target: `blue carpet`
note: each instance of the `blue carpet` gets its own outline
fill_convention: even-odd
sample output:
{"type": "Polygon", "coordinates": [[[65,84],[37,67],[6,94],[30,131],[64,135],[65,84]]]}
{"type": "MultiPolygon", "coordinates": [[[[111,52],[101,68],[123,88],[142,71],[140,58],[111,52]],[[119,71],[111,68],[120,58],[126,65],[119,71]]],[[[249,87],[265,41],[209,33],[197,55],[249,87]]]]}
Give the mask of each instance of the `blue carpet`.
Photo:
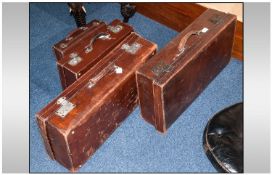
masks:
{"type": "MultiPolygon", "coordinates": [[[[78,172],[216,172],[204,153],[202,146],[202,136],[204,128],[208,120],[218,111],[228,106],[237,102],[242,101],[242,86],[243,66],[242,62],[232,59],[228,65],[193,103],[189,107],[171,127],[168,131],[166,135],[162,135],[155,131],[153,127],[141,119],[139,107],[134,111],[103,145],[78,172]]],[[[35,118],[35,113],[40,110],[61,92],[61,88],[55,61],[54,55],[52,51],[52,45],[66,36],[68,32],[75,28],[74,19],[69,15],[66,3],[31,3],[30,6],[30,112],[30,172],[69,172],[56,162],[51,160],[46,153],[44,147],[35,118]]],[[[129,22],[134,27],[136,31],[144,37],[158,44],[160,49],[178,33],[137,13],[129,22]]],[[[86,5],[87,15],[87,21],[94,19],[98,19],[109,22],[117,18],[122,19],[119,10],[119,4],[115,3],[89,3],[86,5]]]]}

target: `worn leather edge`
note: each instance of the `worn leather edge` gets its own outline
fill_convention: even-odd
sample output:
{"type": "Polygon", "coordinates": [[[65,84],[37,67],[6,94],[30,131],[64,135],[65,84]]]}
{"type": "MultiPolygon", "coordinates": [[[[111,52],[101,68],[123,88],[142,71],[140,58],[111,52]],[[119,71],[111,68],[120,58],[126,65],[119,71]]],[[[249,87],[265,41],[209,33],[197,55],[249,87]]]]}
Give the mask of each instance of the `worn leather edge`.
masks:
{"type": "MultiPolygon", "coordinates": [[[[142,99],[140,94],[142,94],[140,87],[140,83],[143,87],[143,83],[142,81],[140,82],[140,78],[139,78],[140,76],[145,78],[148,83],[150,83],[152,86],[152,80],[151,80],[147,78],[142,74],[138,72],[138,69],[136,72],[136,79],[137,91],[139,99],[139,103],[141,115],[140,115],[143,120],[144,120],[148,123],[152,125],[155,125],[154,110],[154,105],[152,109],[149,109],[153,111],[153,116],[151,117],[153,120],[152,122],[147,120],[148,117],[146,115],[144,110],[143,112],[144,108],[141,106],[144,106],[144,102],[143,102],[144,100],[142,99]]],[[[146,90],[150,90],[150,91],[152,90],[148,89],[145,85],[143,88],[146,90]]]]}
{"type": "Polygon", "coordinates": [[[50,141],[47,134],[46,124],[45,123],[47,119],[48,118],[43,118],[38,115],[36,115],[36,120],[41,134],[44,144],[44,145],[49,156],[53,161],[55,158],[51,145],[50,141]]]}
{"type": "MultiPolygon", "coordinates": [[[[62,155],[66,155],[68,158],[69,164],[67,167],[64,162],[60,161],[60,159],[55,153],[54,157],[55,155],[55,160],[62,165],[68,169],[72,172],[76,171],[75,170],[75,168],[73,166],[72,158],[70,154],[70,149],[68,144],[67,139],[68,134],[66,133],[62,130],[56,127],[47,120],[46,123],[47,127],[50,128],[51,128],[51,132],[52,134],[52,129],[56,131],[55,132],[59,134],[63,139],[62,141],[65,143],[65,151],[63,148],[62,150],[67,153],[62,155]]],[[[57,146],[52,144],[51,148],[53,152],[55,152],[54,150],[54,146],[57,146]]],[[[48,139],[50,142],[50,131],[48,134],[48,139]]],[[[60,142],[60,140],[57,141],[60,142]]]]}
{"type": "Polygon", "coordinates": [[[64,69],[63,71],[64,67],[61,65],[57,64],[57,68],[59,73],[59,77],[62,87],[63,91],[67,86],[66,79],[64,72],[64,69]]]}
{"type": "Polygon", "coordinates": [[[164,109],[164,102],[163,93],[163,89],[153,81],[152,83],[153,91],[154,105],[155,121],[156,121],[155,123],[156,125],[155,126],[158,131],[165,134],[167,129],[166,130],[166,125],[164,109]]]}

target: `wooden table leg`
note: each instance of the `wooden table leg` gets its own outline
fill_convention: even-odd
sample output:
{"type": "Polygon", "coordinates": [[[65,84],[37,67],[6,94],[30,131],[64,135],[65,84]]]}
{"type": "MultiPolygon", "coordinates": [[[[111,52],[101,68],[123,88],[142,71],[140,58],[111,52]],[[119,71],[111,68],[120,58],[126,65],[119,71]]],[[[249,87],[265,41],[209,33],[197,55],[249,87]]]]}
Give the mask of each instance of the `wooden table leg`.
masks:
{"type": "Polygon", "coordinates": [[[70,14],[73,15],[74,18],[76,23],[77,27],[80,27],[86,25],[86,11],[83,5],[83,3],[68,3],[68,5],[70,8],[70,14]]]}
{"type": "Polygon", "coordinates": [[[135,14],[136,10],[136,6],[132,5],[128,3],[121,3],[120,2],[121,6],[120,12],[121,10],[121,14],[123,17],[123,22],[127,23],[129,21],[129,17],[130,18],[135,14]]]}

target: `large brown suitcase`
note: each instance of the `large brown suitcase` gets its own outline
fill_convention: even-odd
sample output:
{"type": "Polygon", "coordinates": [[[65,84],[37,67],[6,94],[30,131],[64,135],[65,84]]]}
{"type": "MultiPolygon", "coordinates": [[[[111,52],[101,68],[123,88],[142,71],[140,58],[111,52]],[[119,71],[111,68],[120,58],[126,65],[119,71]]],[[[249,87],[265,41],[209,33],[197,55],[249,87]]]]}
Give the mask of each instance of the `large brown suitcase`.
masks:
{"type": "Polygon", "coordinates": [[[228,63],[230,59],[233,42],[236,20],[236,16],[209,9],[200,16],[171,41],[156,55],[137,71],[137,84],[142,117],[156,128],[159,132],[165,132],[178,117],[192,102],[204,89],[212,80],[228,63]]]}
{"type": "Polygon", "coordinates": [[[94,65],[96,64],[125,38],[132,32],[133,32],[133,28],[117,19],[106,25],[102,24],[95,28],[97,29],[90,32],[84,33],[81,38],[77,43],[70,47],[70,54],[65,56],[61,59],[57,61],[57,65],[63,89],[64,89],[70,85],[75,81],[94,65]]]}
{"type": "Polygon", "coordinates": [[[133,32],[113,50],[101,60],[100,64],[95,65],[85,74],[74,83],[63,91],[59,96],[44,108],[36,115],[41,134],[43,138],[46,149],[51,158],[56,160],[61,164],[70,170],[74,171],[83,165],[87,160],[122,122],[134,109],[138,103],[138,99],[136,85],[136,79],[135,75],[136,69],[148,59],[155,54],[157,46],[153,43],[144,39],[133,32]]]}

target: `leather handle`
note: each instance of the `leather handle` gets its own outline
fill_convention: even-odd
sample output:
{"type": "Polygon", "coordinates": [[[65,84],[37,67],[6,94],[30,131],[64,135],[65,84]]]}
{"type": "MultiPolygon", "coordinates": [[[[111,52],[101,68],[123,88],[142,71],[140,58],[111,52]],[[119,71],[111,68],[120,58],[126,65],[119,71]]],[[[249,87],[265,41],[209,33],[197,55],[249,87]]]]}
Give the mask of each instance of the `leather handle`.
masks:
{"type": "Polygon", "coordinates": [[[175,54],[173,59],[169,62],[171,63],[166,63],[163,61],[161,61],[157,64],[152,67],[152,72],[157,76],[162,76],[165,72],[169,72],[173,69],[174,65],[178,59],[180,55],[184,52],[185,48],[185,46],[189,38],[193,35],[200,35],[202,33],[206,33],[208,30],[208,28],[204,28],[200,30],[194,30],[189,32],[185,34],[185,36],[180,39],[177,49],[178,51],[179,52],[175,54]]]}
{"type": "Polygon", "coordinates": [[[90,40],[89,44],[85,47],[85,53],[90,53],[88,52],[92,51],[93,45],[96,40],[102,37],[109,38],[109,34],[104,32],[102,32],[97,34],[90,40]]]}
{"type": "Polygon", "coordinates": [[[204,28],[200,30],[194,30],[187,33],[180,41],[178,47],[179,54],[180,54],[185,50],[185,46],[188,39],[193,35],[200,35],[202,33],[206,33],[208,30],[208,28],[204,28]]]}
{"type": "Polygon", "coordinates": [[[116,65],[112,62],[109,62],[111,63],[107,65],[103,70],[99,72],[96,76],[89,80],[88,87],[89,88],[93,88],[91,87],[95,86],[96,83],[109,73],[114,71],[117,74],[122,74],[123,70],[122,68],[116,65]]]}

